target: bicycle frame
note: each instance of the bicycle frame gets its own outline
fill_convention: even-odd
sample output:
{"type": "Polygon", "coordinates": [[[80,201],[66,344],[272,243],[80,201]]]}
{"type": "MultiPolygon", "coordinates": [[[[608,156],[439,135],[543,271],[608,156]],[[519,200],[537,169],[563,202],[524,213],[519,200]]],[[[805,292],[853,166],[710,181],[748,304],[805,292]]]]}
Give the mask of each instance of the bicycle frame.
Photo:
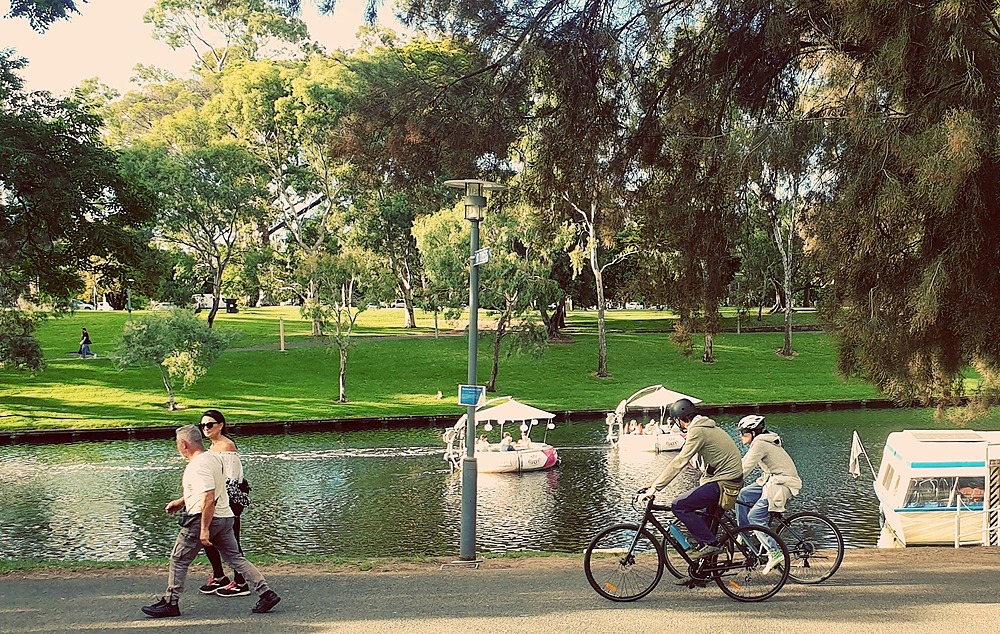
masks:
{"type": "MultiPolygon", "coordinates": [[[[650,525],[657,529],[662,537],[664,543],[669,544],[673,550],[687,562],[692,578],[699,581],[708,581],[714,574],[730,571],[734,566],[724,565],[714,565],[707,559],[694,560],[689,557],[686,550],[670,531],[669,526],[681,523],[676,517],[665,525],[658,520],[653,512],[662,511],[672,512],[672,507],[668,505],[656,505],[651,498],[647,503],[643,516],[639,523],[639,528],[628,551],[633,553],[643,529],[650,525]]],[[[737,550],[747,556],[757,556],[758,552],[751,552],[749,545],[737,542],[733,537],[733,531],[736,526],[735,521],[722,508],[718,507],[715,513],[709,517],[709,530],[717,531],[720,527],[724,534],[720,543],[737,550]]],[[[705,511],[699,511],[699,515],[706,515],[705,511]]]]}

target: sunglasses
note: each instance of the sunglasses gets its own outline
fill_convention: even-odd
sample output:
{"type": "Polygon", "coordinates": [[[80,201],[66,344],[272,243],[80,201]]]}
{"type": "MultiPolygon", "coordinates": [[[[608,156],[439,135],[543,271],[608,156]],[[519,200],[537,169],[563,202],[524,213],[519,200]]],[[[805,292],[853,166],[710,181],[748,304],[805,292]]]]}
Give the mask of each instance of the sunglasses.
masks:
{"type": "Polygon", "coordinates": [[[207,429],[211,429],[211,428],[216,425],[220,425],[223,423],[216,421],[211,421],[213,422],[202,423],[198,425],[199,428],[203,430],[207,429]]]}

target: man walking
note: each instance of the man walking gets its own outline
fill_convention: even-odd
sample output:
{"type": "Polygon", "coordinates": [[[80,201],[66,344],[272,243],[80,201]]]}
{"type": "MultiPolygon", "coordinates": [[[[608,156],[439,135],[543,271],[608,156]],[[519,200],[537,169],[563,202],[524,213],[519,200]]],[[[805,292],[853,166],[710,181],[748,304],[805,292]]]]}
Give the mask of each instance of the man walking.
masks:
{"type": "Polygon", "coordinates": [[[180,616],[178,601],[183,590],[188,568],[203,546],[214,545],[225,560],[252,585],[260,598],[252,609],[252,613],[266,613],[278,604],[280,598],[268,585],[259,570],[242,555],[233,532],[234,515],[229,506],[221,460],[210,452],[205,451],[201,432],[195,425],[180,427],[176,432],[176,444],[178,451],[188,462],[182,477],[183,496],[166,504],[167,514],[174,514],[184,509],[179,522],[181,526],[171,553],[166,596],[155,604],[141,608],[143,613],[154,618],[180,616]]]}

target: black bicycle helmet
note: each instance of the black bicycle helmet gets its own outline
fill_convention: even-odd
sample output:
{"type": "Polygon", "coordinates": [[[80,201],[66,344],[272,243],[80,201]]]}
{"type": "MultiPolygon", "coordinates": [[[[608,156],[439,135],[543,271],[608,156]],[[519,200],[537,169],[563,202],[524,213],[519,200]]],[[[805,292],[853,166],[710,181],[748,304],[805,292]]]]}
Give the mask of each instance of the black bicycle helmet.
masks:
{"type": "Polygon", "coordinates": [[[676,401],[669,407],[669,415],[672,419],[687,422],[693,419],[697,413],[697,409],[694,403],[688,399],[684,398],[676,401]]]}

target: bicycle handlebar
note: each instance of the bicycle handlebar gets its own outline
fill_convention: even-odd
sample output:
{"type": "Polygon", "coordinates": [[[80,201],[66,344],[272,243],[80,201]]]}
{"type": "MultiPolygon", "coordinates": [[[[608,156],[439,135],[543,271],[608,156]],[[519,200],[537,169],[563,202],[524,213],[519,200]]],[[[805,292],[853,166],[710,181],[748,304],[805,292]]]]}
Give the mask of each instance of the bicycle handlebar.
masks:
{"type": "Polygon", "coordinates": [[[642,498],[647,492],[647,488],[641,488],[632,496],[632,505],[635,510],[639,512],[647,512],[651,510],[672,511],[672,506],[668,504],[655,504],[655,498],[648,498],[643,506],[640,508],[640,502],[642,498]]]}

